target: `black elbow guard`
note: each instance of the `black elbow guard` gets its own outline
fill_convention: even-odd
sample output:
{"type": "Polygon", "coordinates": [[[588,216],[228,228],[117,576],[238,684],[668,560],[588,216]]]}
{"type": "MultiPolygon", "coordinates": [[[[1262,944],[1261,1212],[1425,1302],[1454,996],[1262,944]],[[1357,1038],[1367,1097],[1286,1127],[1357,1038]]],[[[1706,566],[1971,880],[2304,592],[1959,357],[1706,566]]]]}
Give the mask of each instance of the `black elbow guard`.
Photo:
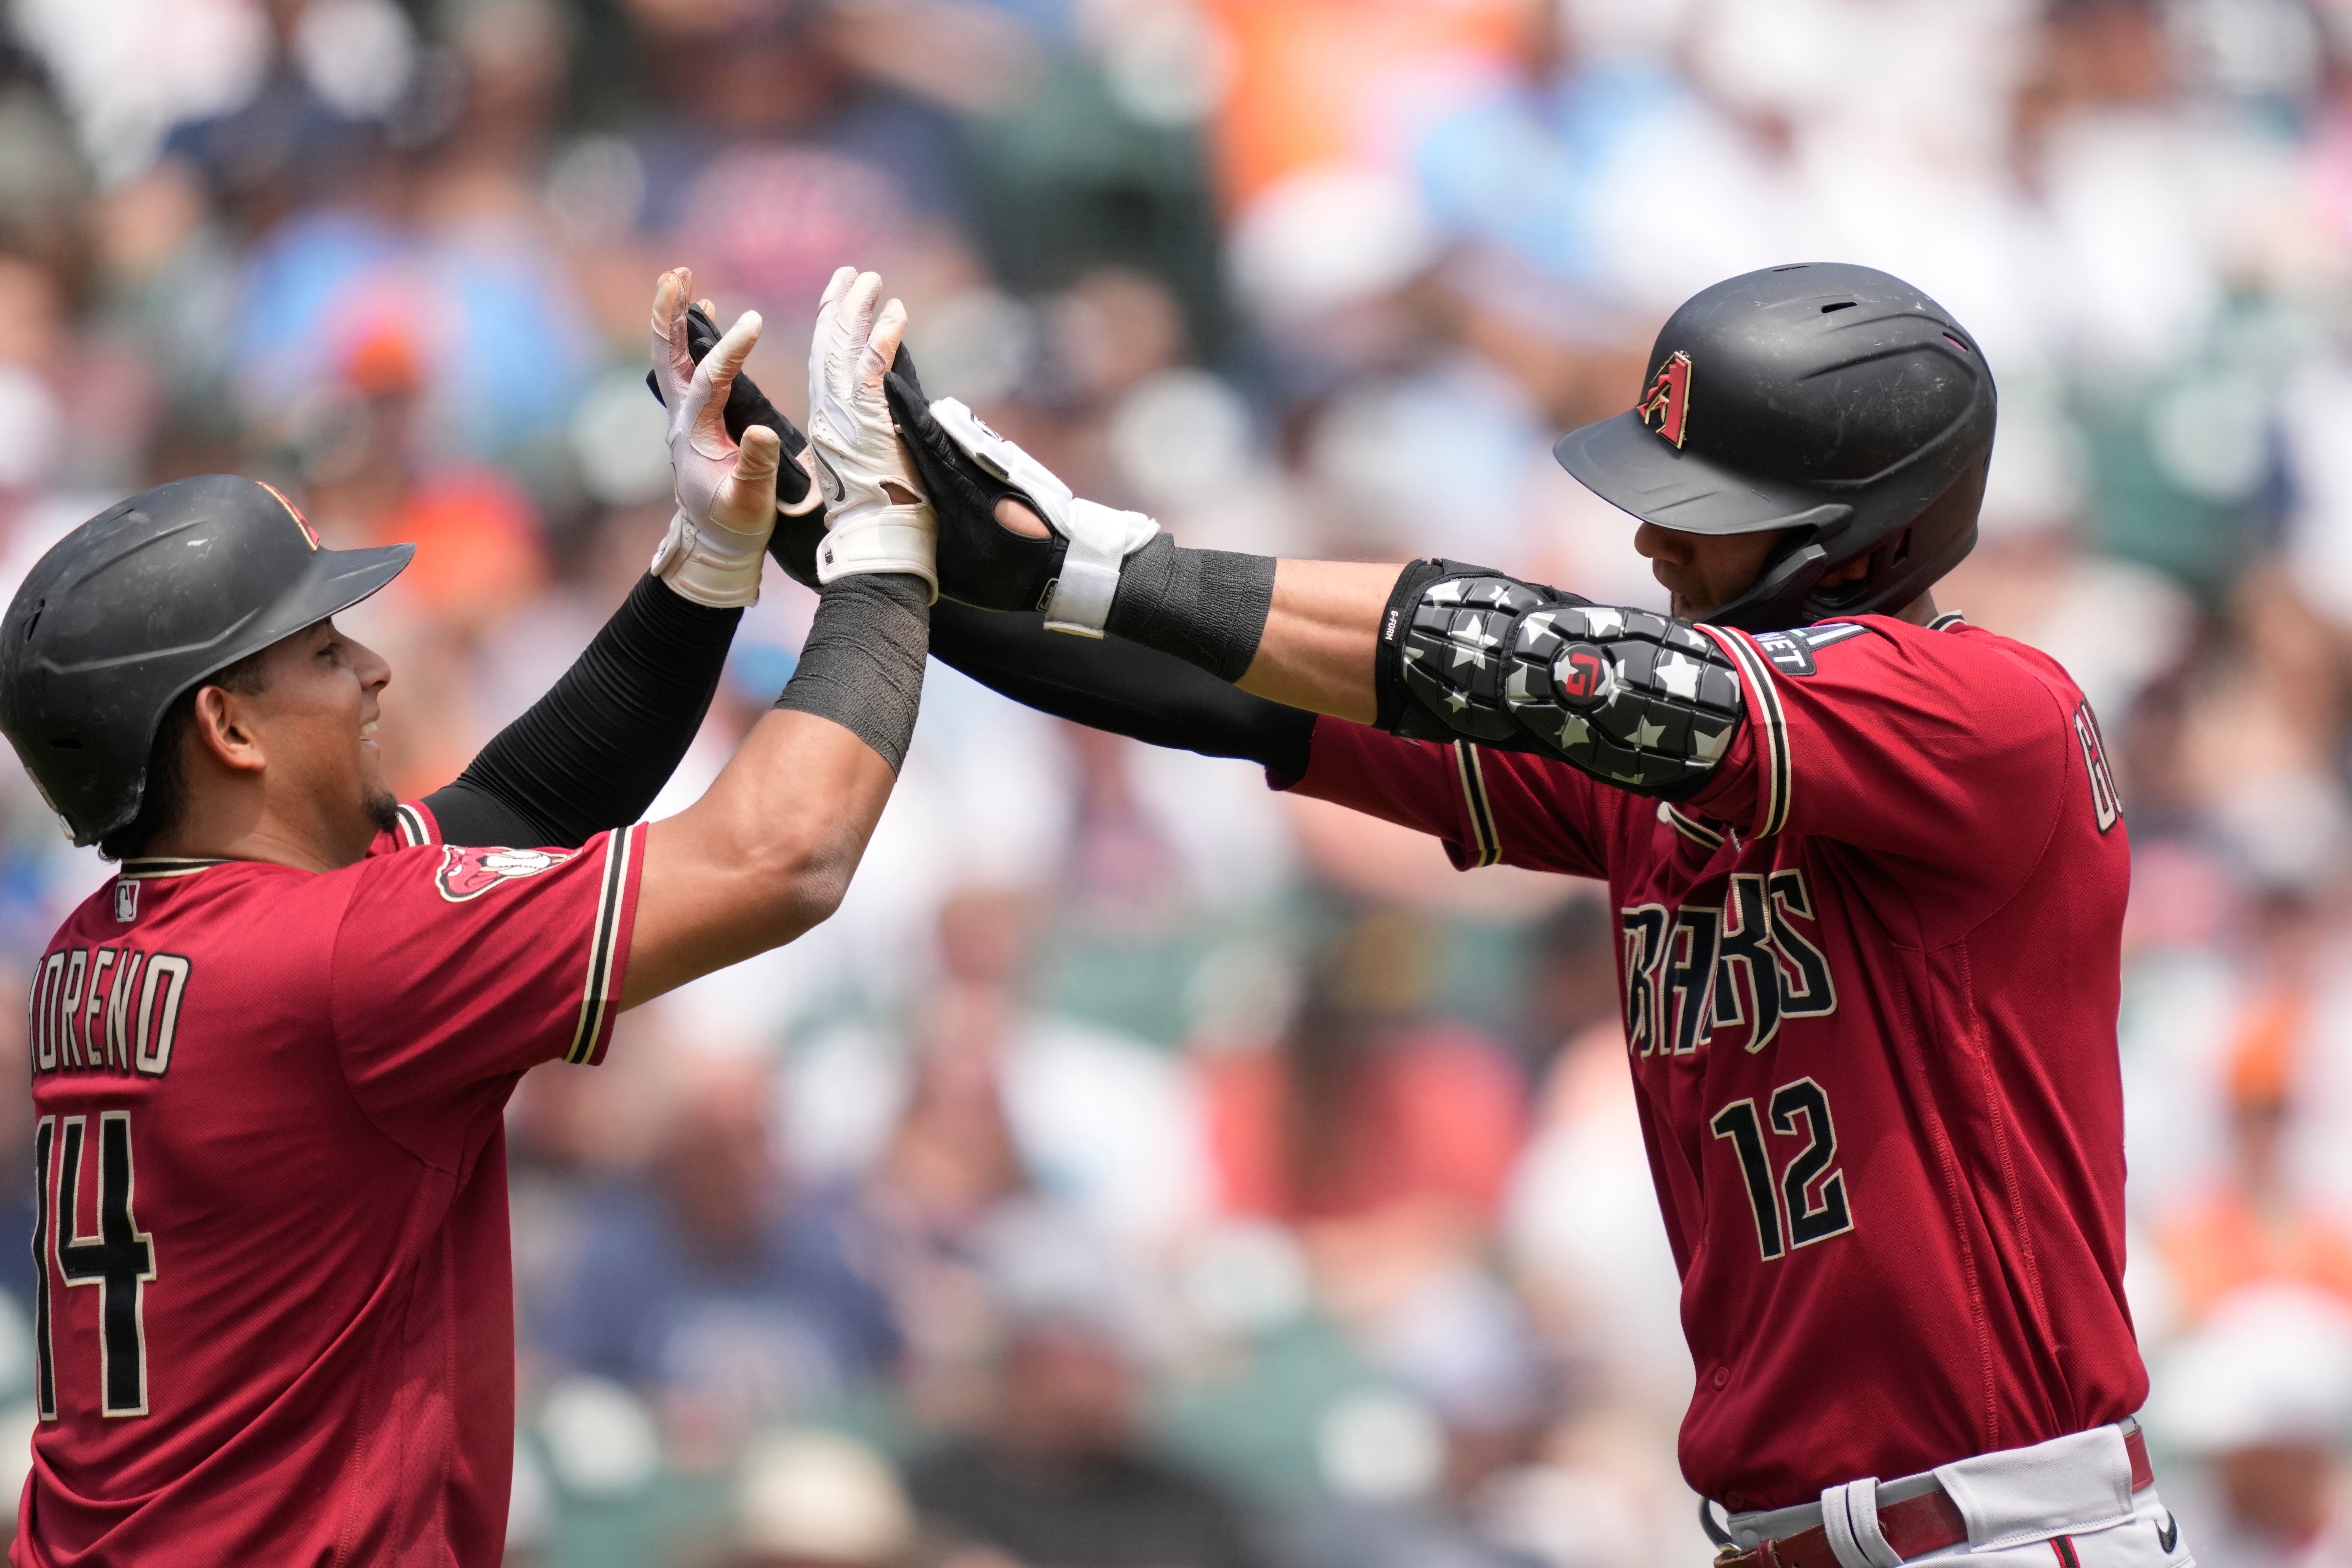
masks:
{"type": "Polygon", "coordinates": [[[1688,624],[1648,612],[1597,606],[1573,595],[1454,563],[1429,562],[1406,569],[1384,616],[1379,654],[1381,727],[1409,738],[1472,742],[1558,757],[1601,781],[1639,795],[1677,801],[1698,792],[1727,752],[1744,711],[1738,674],[1718,644],[1688,624]]]}

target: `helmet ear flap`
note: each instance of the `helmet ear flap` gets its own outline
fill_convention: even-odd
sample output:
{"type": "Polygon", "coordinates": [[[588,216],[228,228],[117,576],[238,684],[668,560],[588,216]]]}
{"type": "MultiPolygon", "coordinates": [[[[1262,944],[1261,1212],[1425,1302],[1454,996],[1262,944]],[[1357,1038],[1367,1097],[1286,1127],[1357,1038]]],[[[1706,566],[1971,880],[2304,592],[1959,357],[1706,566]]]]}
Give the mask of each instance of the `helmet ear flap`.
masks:
{"type": "Polygon", "coordinates": [[[1984,488],[1986,465],[1979,465],[1958,478],[1914,518],[1870,552],[1868,571],[1860,580],[1812,596],[1802,606],[1801,620],[1809,622],[1832,616],[1870,614],[1898,615],[1970,552],[1978,537],[1977,521],[1984,488]]]}
{"type": "Polygon", "coordinates": [[[1829,550],[1818,541],[1819,529],[1806,532],[1795,532],[1768,556],[1753,584],[1704,619],[1707,623],[1758,632],[1780,629],[1803,623],[1803,608],[1811,602],[1830,565],[1829,550]]]}
{"type": "Polygon", "coordinates": [[[1796,534],[1769,555],[1754,584],[1705,620],[1753,632],[1778,630],[1838,616],[1900,613],[1962,560],[1977,542],[1977,517],[1984,489],[1985,465],[1979,465],[1950,485],[1907,523],[1874,546],[1867,555],[1868,570],[1854,581],[1822,587],[1822,577],[1844,562],[1832,560],[1835,523],[1796,534]]]}

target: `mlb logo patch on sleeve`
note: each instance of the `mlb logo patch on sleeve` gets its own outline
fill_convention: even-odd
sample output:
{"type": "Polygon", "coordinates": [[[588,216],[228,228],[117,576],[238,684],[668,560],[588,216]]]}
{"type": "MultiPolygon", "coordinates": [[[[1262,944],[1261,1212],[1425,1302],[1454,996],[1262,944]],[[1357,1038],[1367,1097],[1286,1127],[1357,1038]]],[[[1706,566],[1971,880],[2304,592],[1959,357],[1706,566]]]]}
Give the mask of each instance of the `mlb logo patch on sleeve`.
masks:
{"type": "Polygon", "coordinates": [[[1869,629],[1858,624],[1831,622],[1805,627],[1757,634],[1756,642],[1778,673],[1793,676],[1809,676],[1817,672],[1818,665],[1813,654],[1818,650],[1863,634],[1869,629]]]}
{"type": "Polygon", "coordinates": [[[506,882],[539,874],[570,858],[570,855],[541,850],[446,846],[436,874],[436,886],[442,897],[452,902],[468,901],[506,882]]]}

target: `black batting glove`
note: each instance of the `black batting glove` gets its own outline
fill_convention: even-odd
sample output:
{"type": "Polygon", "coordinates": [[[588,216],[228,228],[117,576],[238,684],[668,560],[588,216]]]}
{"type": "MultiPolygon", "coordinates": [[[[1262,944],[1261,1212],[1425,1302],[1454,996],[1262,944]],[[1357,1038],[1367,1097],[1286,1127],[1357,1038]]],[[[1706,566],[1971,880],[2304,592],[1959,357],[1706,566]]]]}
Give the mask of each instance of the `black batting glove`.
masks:
{"type": "Polygon", "coordinates": [[[978,609],[1010,612],[1043,609],[1060,573],[1068,544],[1061,536],[1032,537],[1008,531],[996,520],[996,503],[1010,497],[1029,505],[1029,498],[966,453],[940,425],[903,346],[884,383],[898,430],[928,490],[938,521],[937,564],[941,595],[978,609]]]}

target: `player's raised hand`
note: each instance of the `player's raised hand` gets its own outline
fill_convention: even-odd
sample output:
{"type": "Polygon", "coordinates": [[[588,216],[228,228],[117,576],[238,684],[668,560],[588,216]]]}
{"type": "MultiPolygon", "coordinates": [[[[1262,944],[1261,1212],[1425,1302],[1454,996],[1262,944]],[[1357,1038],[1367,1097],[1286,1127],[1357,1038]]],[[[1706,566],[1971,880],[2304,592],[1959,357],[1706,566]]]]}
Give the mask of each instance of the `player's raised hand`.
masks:
{"type": "Polygon", "coordinates": [[[810,436],[826,512],[827,535],[817,553],[817,576],[825,583],[854,573],[912,574],[923,577],[937,594],[936,521],[930,506],[894,427],[883,382],[906,331],[907,312],[897,299],[882,304],[879,275],[845,267],[836,271],[821,301],[810,357],[810,436]]]}
{"type": "Polygon", "coordinates": [[[653,572],[686,598],[720,608],[757,602],[761,562],[776,519],[777,478],[783,447],[778,431],[756,425],[743,429],[740,445],[729,433],[723,413],[735,379],[760,334],[761,317],[746,311],[698,365],[688,338],[691,272],[677,268],[658,279],[652,317],[652,359],[656,391],[668,411],[668,437],[677,511],[651,566],[653,572]]]}
{"type": "MultiPolygon", "coordinates": [[[[763,426],[778,434],[786,460],[777,469],[777,522],[769,541],[769,552],[793,579],[813,589],[820,586],[814,558],[825,533],[821,495],[812,477],[814,456],[801,430],[772,403],[751,377],[738,370],[724,405],[721,418],[730,437],[740,442],[750,426],[763,426]]],[[[721,337],[709,300],[690,306],[686,315],[688,346],[692,358],[698,364],[715,349],[721,337]]],[[[649,370],[646,380],[657,401],[666,401],[660,371],[649,370]]]]}
{"type": "Polygon", "coordinates": [[[1066,483],[1015,444],[1000,436],[955,397],[929,400],[903,355],[887,377],[886,390],[907,447],[928,486],[940,525],[939,563],[942,593],[971,607],[1000,611],[1045,611],[1049,628],[1090,637],[1101,636],[1126,561],[1160,534],[1155,520],[1076,498],[1066,483]]]}

